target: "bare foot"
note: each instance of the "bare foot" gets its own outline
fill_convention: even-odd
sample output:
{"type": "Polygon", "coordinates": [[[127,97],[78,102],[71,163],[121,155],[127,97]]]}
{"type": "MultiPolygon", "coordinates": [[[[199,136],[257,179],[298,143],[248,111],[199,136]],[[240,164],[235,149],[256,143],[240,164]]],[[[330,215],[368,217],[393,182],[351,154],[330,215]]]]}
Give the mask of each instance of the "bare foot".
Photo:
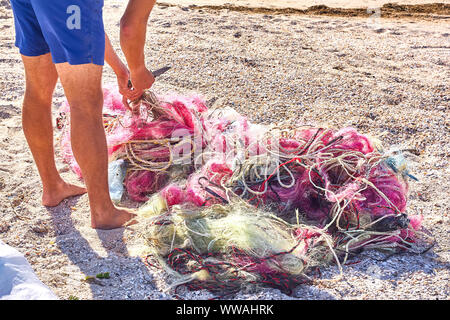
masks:
{"type": "Polygon", "coordinates": [[[97,214],[91,213],[91,227],[95,229],[102,229],[106,230],[118,228],[122,227],[126,224],[128,225],[135,224],[137,221],[130,221],[137,215],[133,211],[129,209],[124,209],[115,207],[104,214],[97,214]]]}
{"type": "Polygon", "coordinates": [[[42,203],[44,206],[53,207],[57,206],[62,201],[68,197],[80,195],[85,193],[88,191],[84,187],[80,187],[75,185],[63,182],[55,188],[50,190],[44,190],[42,198],[42,203]]]}

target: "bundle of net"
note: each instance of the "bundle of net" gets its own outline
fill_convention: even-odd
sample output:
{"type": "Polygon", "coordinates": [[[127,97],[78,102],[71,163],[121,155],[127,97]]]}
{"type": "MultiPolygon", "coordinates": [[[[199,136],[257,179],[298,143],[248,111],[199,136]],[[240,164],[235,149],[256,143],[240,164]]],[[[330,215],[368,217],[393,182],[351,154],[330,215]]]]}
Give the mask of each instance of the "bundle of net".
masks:
{"type": "Polygon", "coordinates": [[[226,181],[220,182],[224,190],[238,195],[256,206],[263,205],[268,206],[281,217],[289,221],[295,219],[293,212],[299,211],[305,223],[312,224],[325,230],[334,236],[336,249],[343,253],[346,259],[349,253],[374,248],[396,251],[420,252],[429,243],[430,237],[421,231],[422,217],[417,215],[407,215],[408,179],[416,179],[409,171],[405,154],[408,150],[399,148],[384,150],[380,141],[359,133],[353,128],[346,128],[339,130],[317,127],[274,127],[267,130],[263,139],[254,139],[252,134],[243,135],[241,146],[247,156],[235,158],[221,165],[228,164],[230,174],[226,181]]]}
{"type": "MultiPolygon", "coordinates": [[[[150,220],[143,223],[154,236],[147,235],[159,264],[178,277],[178,283],[187,282],[191,289],[206,287],[216,291],[218,284],[230,289],[236,289],[244,283],[273,283],[267,276],[276,274],[274,281],[305,274],[305,265],[329,263],[330,252],[338,254],[338,264],[363,249],[420,250],[416,245],[421,235],[421,216],[407,216],[408,179],[415,179],[409,172],[403,149],[384,149],[378,140],[359,133],[353,128],[335,129],[297,124],[260,125],[252,123],[231,108],[208,108],[200,96],[164,95],[156,96],[149,92],[144,93],[138,114],[130,113],[123,105],[117,89],[107,87],[104,91],[104,121],[110,159],[110,192],[118,202],[122,197],[123,187],[131,200],[145,203],[139,212],[150,220]],[[294,230],[311,227],[317,234],[328,239],[318,254],[302,251],[302,245],[293,249],[297,244],[294,230]],[[252,244],[236,243],[218,239],[224,235],[219,230],[225,230],[230,239],[252,241],[252,244]],[[272,235],[296,242],[281,247],[272,235]],[[293,254],[290,250],[303,253],[295,259],[280,263],[280,259],[291,259],[293,254]],[[248,205],[238,204],[237,198],[248,205]],[[268,258],[275,254],[276,259],[268,258]]],[[[66,103],[58,119],[61,132],[60,144],[63,157],[81,177],[81,172],[73,156],[70,146],[69,108],[66,103]]]]}
{"type": "MultiPolygon", "coordinates": [[[[107,142],[109,159],[110,164],[109,169],[110,173],[109,182],[114,184],[114,179],[118,180],[116,184],[121,190],[122,182],[128,196],[133,201],[143,202],[149,200],[148,195],[158,191],[169,181],[174,181],[182,179],[192,172],[192,154],[197,148],[201,149],[204,145],[204,141],[194,139],[203,128],[201,114],[207,110],[203,101],[198,95],[185,96],[170,94],[156,97],[152,92],[146,92],[138,103],[133,106],[135,112],[131,112],[124,105],[116,86],[107,86],[103,89],[104,95],[103,119],[107,142]],[[179,154],[183,156],[173,156],[179,154]]],[[[73,154],[71,146],[70,117],[70,108],[67,100],[63,105],[57,121],[58,127],[61,131],[59,138],[60,151],[63,159],[81,179],[82,172],[73,154]]],[[[115,202],[120,202],[123,191],[119,190],[113,198],[115,202]]]]}
{"type": "Polygon", "coordinates": [[[254,207],[240,200],[226,205],[216,204],[202,208],[192,205],[175,205],[169,208],[162,203],[159,207],[155,204],[163,199],[157,194],[152,202],[153,207],[143,207],[140,212],[139,227],[148,244],[147,256],[146,260],[148,264],[165,270],[174,279],[169,289],[176,294],[179,287],[184,286],[191,290],[206,289],[220,296],[235,293],[243,288],[265,286],[277,288],[288,294],[299,284],[312,281],[308,274],[314,267],[326,265],[334,259],[331,237],[318,228],[297,223],[291,224],[266,211],[254,207]]]}
{"type": "Polygon", "coordinates": [[[263,205],[287,221],[295,220],[295,211],[299,211],[304,222],[321,228],[334,236],[336,249],[343,254],[345,261],[350,253],[375,248],[396,252],[400,251],[421,252],[430,244],[430,237],[421,231],[422,216],[406,215],[408,192],[408,179],[417,180],[409,172],[405,154],[409,150],[398,148],[384,149],[380,141],[359,133],[353,127],[339,130],[318,127],[286,126],[264,126],[252,124],[238,114],[223,110],[229,121],[214,136],[205,147],[201,155],[203,166],[191,175],[183,186],[172,184],[160,191],[170,205],[188,202],[198,206],[228,203],[230,196],[238,196],[257,207],[263,205]]]}

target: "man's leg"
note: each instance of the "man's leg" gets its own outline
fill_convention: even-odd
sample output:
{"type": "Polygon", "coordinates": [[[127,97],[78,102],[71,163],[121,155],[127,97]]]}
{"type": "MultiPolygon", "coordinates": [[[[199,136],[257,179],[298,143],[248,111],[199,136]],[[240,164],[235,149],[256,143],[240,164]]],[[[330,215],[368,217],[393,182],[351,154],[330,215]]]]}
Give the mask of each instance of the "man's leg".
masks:
{"type": "Polygon", "coordinates": [[[46,54],[38,56],[30,57],[21,55],[25,67],[26,85],[26,89],[23,103],[22,120],[23,130],[39,172],[43,186],[42,204],[46,206],[56,206],[64,199],[71,196],[82,194],[87,191],[83,188],[64,182],[57,171],[54,158],[53,131],[51,112],[52,95],[58,78],[57,73],[50,54],[46,54]]]}
{"type": "Polygon", "coordinates": [[[120,227],[132,218],[133,214],[127,210],[115,208],[110,198],[108,184],[108,160],[106,140],[102,117],[103,95],[101,84],[102,72],[102,66],[93,64],[71,65],[67,63],[57,63],[56,68],[71,109],[71,142],[74,155],[81,169],[88,193],[91,211],[91,224],[92,228],[109,229],[120,227]]]}

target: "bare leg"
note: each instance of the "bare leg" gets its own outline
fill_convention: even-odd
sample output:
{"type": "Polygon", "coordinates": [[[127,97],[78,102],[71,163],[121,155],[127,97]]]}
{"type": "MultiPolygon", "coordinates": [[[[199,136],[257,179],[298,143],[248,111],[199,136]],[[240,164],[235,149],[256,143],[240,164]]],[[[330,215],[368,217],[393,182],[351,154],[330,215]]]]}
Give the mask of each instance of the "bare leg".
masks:
{"type": "Polygon", "coordinates": [[[57,171],[54,158],[53,133],[51,110],[52,97],[58,76],[50,55],[49,54],[33,57],[21,56],[25,67],[26,83],[25,97],[23,102],[22,123],[23,130],[40,175],[43,186],[42,204],[46,206],[56,206],[64,199],[68,197],[85,193],[86,189],[64,182],[57,171]]]}
{"type": "Polygon", "coordinates": [[[102,117],[103,95],[101,86],[102,66],[92,64],[72,65],[65,63],[55,64],[71,109],[71,140],[72,148],[75,158],[80,166],[88,192],[91,211],[91,227],[102,229],[111,229],[120,227],[132,218],[133,214],[129,210],[115,208],[110,198],[108,184],[108,165],[107,146],[102,117]]]}

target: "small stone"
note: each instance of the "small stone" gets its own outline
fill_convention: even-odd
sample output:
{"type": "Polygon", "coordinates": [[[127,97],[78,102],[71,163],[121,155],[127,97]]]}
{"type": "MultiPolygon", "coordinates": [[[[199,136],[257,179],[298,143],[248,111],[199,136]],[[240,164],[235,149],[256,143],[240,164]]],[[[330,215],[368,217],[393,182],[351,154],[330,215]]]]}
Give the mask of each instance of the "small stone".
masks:
{"type": "Polygon", "coordinates": [[[0,233],[4,233],[8,231],[10,229],[10,225],[6,222],[1,222],[0,225],[0,233]]]}

